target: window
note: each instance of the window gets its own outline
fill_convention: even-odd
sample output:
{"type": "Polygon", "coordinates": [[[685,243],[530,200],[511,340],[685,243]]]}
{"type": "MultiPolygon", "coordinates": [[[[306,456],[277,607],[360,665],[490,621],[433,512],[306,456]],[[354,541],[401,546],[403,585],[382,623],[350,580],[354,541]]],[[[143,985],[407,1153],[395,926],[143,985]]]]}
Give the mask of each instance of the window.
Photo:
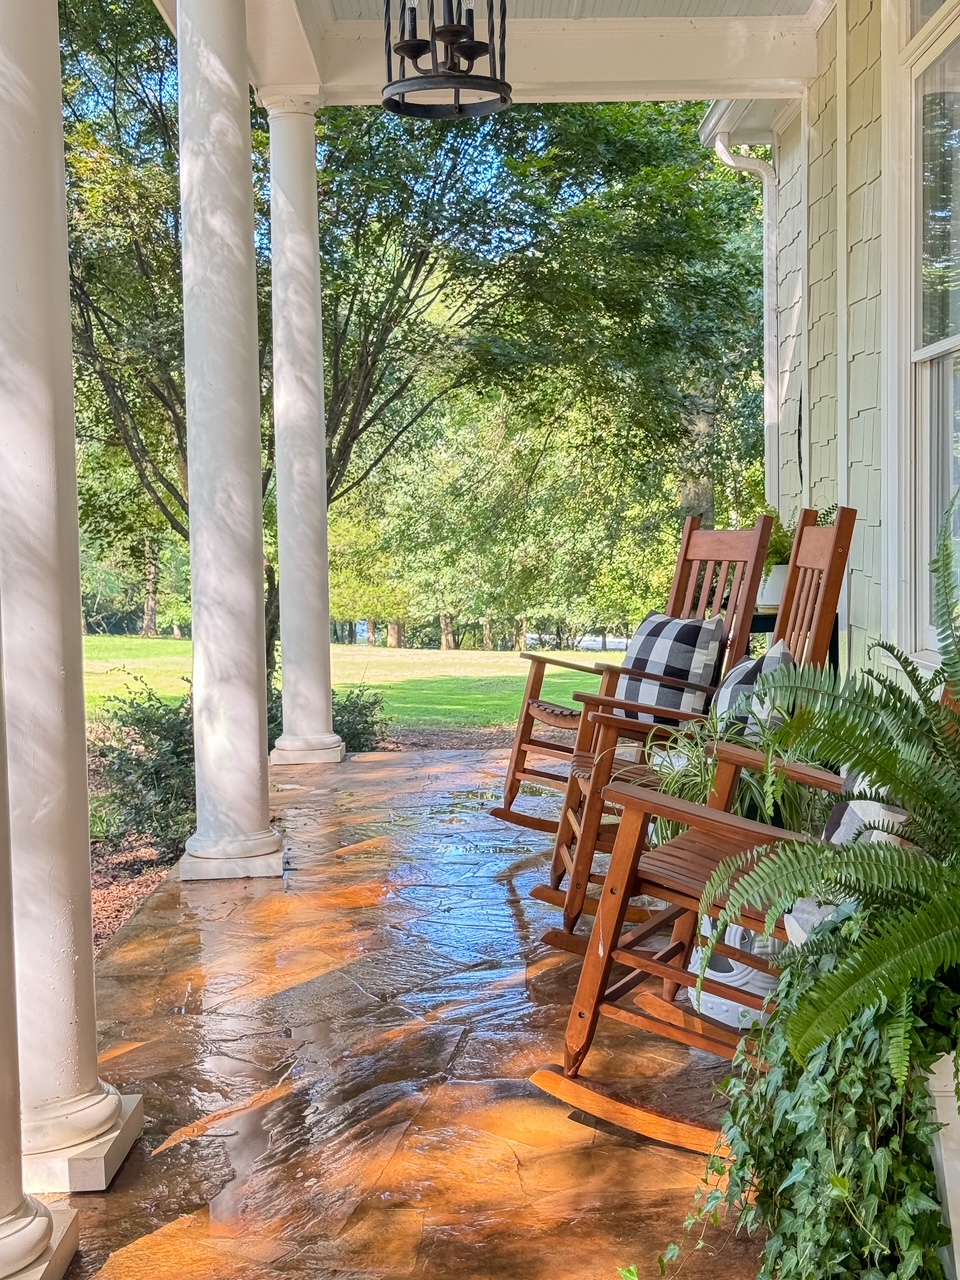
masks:
{"type": "MultiPolygon", "coordinates": [[[[955,42],[917,78],[917,105],[919,180],[918,275],[916,287],[915,351],[917,422],[917,490],[915,503],[918,581],[927,585],[918,592],[920,647],[936,648],[936,637],[932,627],[932,597],[927,566],[934,553],[937,535],[944,515],[960,488],[960,43],[955,42]]],[[[960,557],[960,515],[955,516],[955,544],[960,557]]]]}
{"type": "Polygon", "coordinates": [[[911,35],[916,35],[921,29],[942,7],[946,0],[911,0],[911,35]]]}
{"type": "Polygon", "coordinates": [[[921,227],[920,332],[918,345],[923,348],[960,335],[960,45],[959,41],[923,74],[918,83],[918,102],[921,142],[921,227]]]}

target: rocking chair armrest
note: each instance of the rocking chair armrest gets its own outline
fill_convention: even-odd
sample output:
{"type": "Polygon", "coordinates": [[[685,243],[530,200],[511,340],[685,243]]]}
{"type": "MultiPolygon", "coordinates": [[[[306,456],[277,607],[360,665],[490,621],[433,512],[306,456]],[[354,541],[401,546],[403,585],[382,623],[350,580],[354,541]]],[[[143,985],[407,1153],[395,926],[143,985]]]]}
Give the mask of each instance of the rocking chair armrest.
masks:
{"type": "Polygon", "coordinates": [[[722,809],[694,803],[655,790],[624,783],[613,783],[604,788],[603,799],[627,809],[639,810],[652,817],[658,817],[675,822],[714,838],[755,839],[758,846],[782,840],[799,840],[805,838],[796,833],[739,816],[722,809]]]}
{"type": "Polygon", "coordinates": [[[717,691],[717,686],[699,683],[658,673],[648,672],[640,668],[631,668],[606,664],[596,664],[595,671],[600,673],[607,672],[615,672],[623,676],[640,680],[649,680],[673,688],[702,692],[712,697],[717,691]]]}
{"type": "Polygon", "coordinates": [[[599,668],[595,665],[590,666],[550,657],[542,653],[522,652],[520,657],[529,661],[542,663],[595,676],[599,674],[599,668]]]}
{"type": "MultiPolygon", "coordinates": [[[[589,719],[592,724],[615,728],[619,737],[646,744],[661,740],[673,739],[681,729],[681,724],[674,725],[644,721],[631,721],[619,715],[598,711],[589,713],[589,719]]],[[[668,718],[678,713],[658,709],[658,714],[668,718]]]]}
{"type": "MultiPolygon", "coordinates": [[[[625,699],[596,694],[574,693],[572,698],[585,704],[588,709],[594,707],[598,709],[595,715],[605,710],[620,710],[680,721],[701,721],[705,719],[702,714],[663,707],[657,707],[625,699]]],[[[631,724],[636,728],[636,721],[631,724]]]]}
{"type": "Polygon", "coordinates": [[[763,752],[734,743],[718,742],[714,748],[716,759],[721,762],[761,772],[766,770],[770,763],[775,771],[790,780],[812,788],[841,795],[844,784],[839,776],[827,770],[812,765],[788,761],[778,758],[770,762],[763,752]]]}

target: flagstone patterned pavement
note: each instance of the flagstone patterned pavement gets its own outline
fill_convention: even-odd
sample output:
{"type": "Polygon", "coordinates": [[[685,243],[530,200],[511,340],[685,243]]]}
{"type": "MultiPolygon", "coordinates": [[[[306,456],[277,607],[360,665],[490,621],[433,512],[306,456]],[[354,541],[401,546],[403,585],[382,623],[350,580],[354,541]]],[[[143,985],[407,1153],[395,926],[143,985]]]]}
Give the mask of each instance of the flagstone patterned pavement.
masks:
{"type": "MultiPolygon", "coordinates": [[[[275,815],[287,833],[289,873],[282,882],[181,883],[171,875],[107,947],[98,965],[103,1075],[124,1090],[144,1094],[148,1128],[107,1193],[72,1197],[82,1216],[82,1252],[69,1272],[73,1280],[374,1280],[407,1276],[441,1280],[616,1280],[618,1267],[636,1263],[643,1279],[658,1276],[657,1254],[679,1236],[703,1160],[591,1122],[528,1085],[535,1067],[558,1060],[578,961],[549,952],[538,940],[554,913],[527,896],[544,869],[545,839],[506,826],[486,815],[503,775],[503,751],[374,754],[335,765],[274,771],[275,815]]],[[[702,1108],[722,1067],[712,1058],[611,1024],[602,1028],[589,1071],[668,1104],[702,1108]]],[[[716,1232],[708,1249],[690,1255],[683,1276],[746,1280],[755,1273],[755,1250],[716,1232]]]]}

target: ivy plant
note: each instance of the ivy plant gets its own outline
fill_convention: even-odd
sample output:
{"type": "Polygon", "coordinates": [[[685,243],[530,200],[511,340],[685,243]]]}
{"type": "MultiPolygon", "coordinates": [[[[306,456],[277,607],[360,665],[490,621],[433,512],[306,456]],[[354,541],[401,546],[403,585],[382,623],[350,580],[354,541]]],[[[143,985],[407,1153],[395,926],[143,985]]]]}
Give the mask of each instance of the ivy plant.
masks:
{"type": "MultiPolygon", "coordinates": [[[[913,986],[908,1019],[899,1001],[860,1010],[844,1029],[819,1045],[802,1064],[792,1053],[786,1032],[787,1016],[859,940],[865,922],[858,912],[843,921],[822,926],[803,948],[788,949],[776,997],[777,1015],[741,1043],[731,1077],[722,1085],[730,1104],[722,1127],[731,1158],[712,1157],[687,1229],[725,1223],[731,1231],[766,1234],[757,1280],[941,1280],[945,1271],[938,1251],[949,1243],[949,1232],[943,1224],[930,1148],[937,1130],[925,1077],[936,1059],[955,1048],[959,997],[954,989],[958,975],[913,986]],[[898,1081],[897,1058],[908,1059],[911,1069],[898,1081]]],[[[681,1253],[674,1244],[660,1261],[662,1270],[681,1253]]]]}

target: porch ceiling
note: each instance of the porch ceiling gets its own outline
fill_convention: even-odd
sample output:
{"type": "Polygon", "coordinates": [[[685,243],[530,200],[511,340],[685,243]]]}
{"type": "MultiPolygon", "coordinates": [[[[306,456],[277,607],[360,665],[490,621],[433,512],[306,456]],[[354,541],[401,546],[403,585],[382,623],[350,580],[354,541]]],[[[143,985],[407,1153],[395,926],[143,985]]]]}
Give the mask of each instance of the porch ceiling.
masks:
{"type": "MultiPolygon", "coordinates": [[[[679,98],[789,98],[797,95],[816,74],[816,28],[829,0],[631,0],[512,0],[507,72],[517,101],[598,101],[679,98]]],[[[247,0],[251,82],[259,91],[293,86],[318,92],[323,103],[341,105],[378,103],[384,78],[381,0],[247,0]]],[[[175,23],[177,0],[154,0],[172,27],[175,23]]]]}

